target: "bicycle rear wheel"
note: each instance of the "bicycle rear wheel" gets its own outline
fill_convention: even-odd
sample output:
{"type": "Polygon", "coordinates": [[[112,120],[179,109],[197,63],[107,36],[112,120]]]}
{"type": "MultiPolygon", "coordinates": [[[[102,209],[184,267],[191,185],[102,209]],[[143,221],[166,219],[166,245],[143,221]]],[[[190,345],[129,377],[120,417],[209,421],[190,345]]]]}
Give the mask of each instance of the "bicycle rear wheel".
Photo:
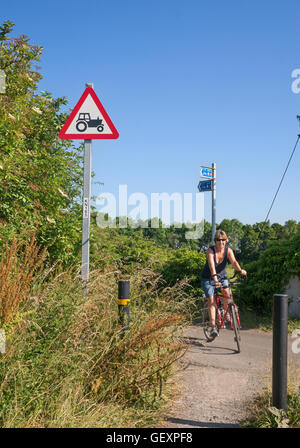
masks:
{"type": "Polygon", "coordinates": [[[237,345],[238,352],[239,354],[241,350],[241,346],[240,342],[241,342],[240,330],[236,313],[236,309],[234,304],[232,304],[231,307],[232,320],[233,328],[235,334],[235,338],[234,338],[237,345]]]}

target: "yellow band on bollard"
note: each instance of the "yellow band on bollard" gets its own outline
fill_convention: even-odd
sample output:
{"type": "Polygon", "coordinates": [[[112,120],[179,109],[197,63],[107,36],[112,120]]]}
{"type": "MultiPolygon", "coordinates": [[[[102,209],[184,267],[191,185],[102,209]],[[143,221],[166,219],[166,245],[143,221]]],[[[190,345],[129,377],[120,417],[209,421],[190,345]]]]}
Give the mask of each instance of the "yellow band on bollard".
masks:
{"type": "Polygon", "coordinates": [[[118,301],[118,305],[125,305],[125,306],[129,304],[130,300],[131,299],[119,299],[118,301]]]}

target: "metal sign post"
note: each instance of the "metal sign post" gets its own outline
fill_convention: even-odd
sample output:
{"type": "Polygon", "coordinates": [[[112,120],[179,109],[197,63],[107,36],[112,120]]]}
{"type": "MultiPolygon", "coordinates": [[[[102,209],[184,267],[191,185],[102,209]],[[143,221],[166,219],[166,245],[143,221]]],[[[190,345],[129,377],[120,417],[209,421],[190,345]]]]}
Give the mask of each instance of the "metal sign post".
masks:
{"type": "Polygon", "coordinates": [[[212,245],[214,245],[214,238],[216,230],[216,163],[212,163],[212,245]]]}
{"type": "Polygon", "coordinates": [[[200,176],[209,180],[199,182],[198,187],[199,192],[212,191],[212,245],[214,245],[214,238],[216,230],[216,163],[212,163],[212,168],[208,167],[202,166],[200,170],[200,176]]]}
{"type": "Polygon", "coordinates": [[[91,168],[92,164],[91,162],[92,144],[92,140],[84,140],[84,165],[83,188],[83,201],[82,224],[82,266],[81,268],[82,282],[87,283],[89,279],[89,264],[90,242],[89,227],[90,229],[90,210],[91,188],[91,168]]]}
{"type": "Polygon", "coordinates": [[[82,280],[85,285],[85,292],[87,292],[87,284],[89,280],[89,264],[90,242],[90,235],[89,231],[90,225],[91,177],[92,139],[117,139],[119,134],[99,99],[94,91],[93,83],[86,83],[86,89],[73,110],[59,133],[60,139],[84,139],[84,159],[83,198],[82,231],[82,255],[81,276],[82,280]]]}

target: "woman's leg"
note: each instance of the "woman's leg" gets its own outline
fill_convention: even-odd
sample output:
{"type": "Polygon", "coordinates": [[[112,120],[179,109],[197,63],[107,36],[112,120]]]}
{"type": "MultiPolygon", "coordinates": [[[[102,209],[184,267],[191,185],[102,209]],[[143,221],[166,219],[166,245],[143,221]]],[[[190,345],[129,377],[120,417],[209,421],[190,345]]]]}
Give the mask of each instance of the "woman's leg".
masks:
{"type": "Polygon", "coordinates": [[[206,297],[208,301],[208,310],[210,321],[212,327],[215,327],[216,312],[214,296],[214,288],[211,284],[210,280],[202,278],[201,281],[202,287],[206,297]]]}
{"type": "Polygon", "coordinates": [[[230,295],[229,288],[222,288],[223,299],[223,303],[225,311],[227,311],[228,307],[228,300],[230,297],[230,295]]]}

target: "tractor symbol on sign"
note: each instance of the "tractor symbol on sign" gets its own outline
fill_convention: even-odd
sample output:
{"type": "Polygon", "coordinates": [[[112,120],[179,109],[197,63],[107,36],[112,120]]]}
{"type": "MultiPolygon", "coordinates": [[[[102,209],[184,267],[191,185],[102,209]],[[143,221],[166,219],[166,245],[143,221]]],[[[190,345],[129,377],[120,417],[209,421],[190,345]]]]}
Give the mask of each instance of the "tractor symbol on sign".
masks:
{"type": "Polygon", "coordinates": [[[91,113],[80,113],[78,118],[76,122],[76,127],[77,131],[82,132],[83,132],[88,128],[86,127],[93,128],[97,128],[98,133],[99,132],[103,132],[104,129],[103,120],[98,118],[96,119],[91,119],[90,114],[91,113]]]}

